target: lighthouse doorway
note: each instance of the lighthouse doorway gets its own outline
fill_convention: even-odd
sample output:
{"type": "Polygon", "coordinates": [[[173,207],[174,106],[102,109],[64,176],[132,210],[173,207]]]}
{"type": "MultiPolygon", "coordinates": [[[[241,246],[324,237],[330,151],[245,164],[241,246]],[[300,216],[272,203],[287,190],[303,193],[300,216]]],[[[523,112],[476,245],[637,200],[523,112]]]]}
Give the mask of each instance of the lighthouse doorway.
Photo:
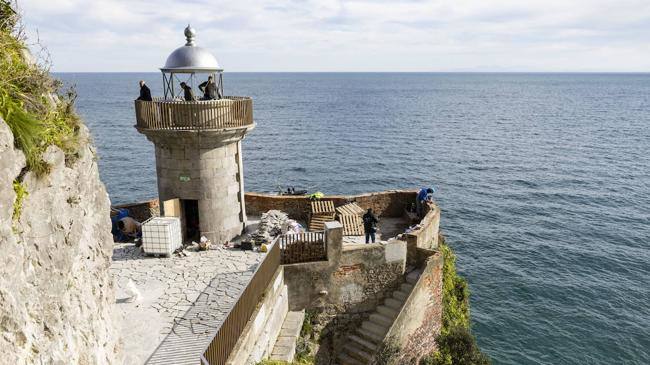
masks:
{"type": "Polygon", "coordinates": [[[183,211],[184,223],[185,237],[187,242],[193,241],[198,242],[200,238],[199,210],[198,205],[198,200],[189,200],[181,199],[181,203],[183,211]]]}

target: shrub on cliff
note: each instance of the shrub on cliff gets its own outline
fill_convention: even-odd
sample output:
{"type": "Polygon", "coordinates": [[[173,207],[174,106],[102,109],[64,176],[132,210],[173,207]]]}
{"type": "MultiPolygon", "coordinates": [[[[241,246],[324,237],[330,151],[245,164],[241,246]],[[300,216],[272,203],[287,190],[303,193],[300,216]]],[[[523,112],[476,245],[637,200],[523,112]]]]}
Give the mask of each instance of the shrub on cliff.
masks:
{"type": "Polygon", "coordinates": [[[456,256],[441,236],[440,243],[440,249],[443,255],[443,308],[441,333],[436,339],[438,346],[438,351],[424,358],[420,363],[424,365],[486,365],[490,364],[489,358],[481,352],[471,331],[470,326],[469,290],[466,280],[457,274],[455,266],[456,256]]]}
{"type": "Polygon", "coordinates": [[[480,351],[474,337],[468,328],[457,326],[450,329],[438,336],[436,340],[439,347],[439,351],[424,359],[421,363],[425,365],[489,365],[490,361],[488,357],[480,351]]]}
{"type": "Polygon", "coordinates": [[[68,92],[65,96],[58,93],[62,84],[49,76],[48,60],[32,60],[27,50],[19,16],[16,12],[15,1],[0,0],[0,115],[10,128],[14,137],[16,146],[24,152],[27,162],[27,169],[40,176],[49,172],[49,166],[41,158],[42,154],[49,145],[56,145],[64,151],[67,161],[71,161],[77,156],[79,120],[72,108],[75,96],[74,92],[68,92]]]}
{"type": "Polygon", "coordinates": [[[444,258],[443,271],[443,314],[442,333],[448,332],[452,328],[457,327],[470,328],[470,323],[469,294],[469,289],[466,280],[457,274],[455,266],[456,256],[449,246],[443,240],[441,240],[440,248],[444,258]]]}

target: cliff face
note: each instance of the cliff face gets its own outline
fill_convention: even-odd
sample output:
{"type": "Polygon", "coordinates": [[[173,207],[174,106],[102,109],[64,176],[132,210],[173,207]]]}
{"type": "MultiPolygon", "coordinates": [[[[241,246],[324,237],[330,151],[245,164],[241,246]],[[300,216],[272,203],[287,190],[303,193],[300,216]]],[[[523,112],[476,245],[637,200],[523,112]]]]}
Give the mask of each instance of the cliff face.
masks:
{"type": "Polygon", "coordinates": [[[85,126],[81,126],[78,159],[66,166],[65,155],[57,146],[49,146],[42,159],[50,164],[51,172],[40,179],[31,171],[22,178],[22,185],[28,194],[22,200],[22,210],[18,219],[12,219],[16,197],[13,182],[25,166],[25,158],[22,152],[14,148],[14,136],[5,122],[0,117],[0,248],[0,355],[0,364],[103,364],[120,362],[119,336],[113,320],[114,290],[109,268],[113,245],[109,215],[110,204],[105,188],[99,179],[98,170],[85,126]]]}

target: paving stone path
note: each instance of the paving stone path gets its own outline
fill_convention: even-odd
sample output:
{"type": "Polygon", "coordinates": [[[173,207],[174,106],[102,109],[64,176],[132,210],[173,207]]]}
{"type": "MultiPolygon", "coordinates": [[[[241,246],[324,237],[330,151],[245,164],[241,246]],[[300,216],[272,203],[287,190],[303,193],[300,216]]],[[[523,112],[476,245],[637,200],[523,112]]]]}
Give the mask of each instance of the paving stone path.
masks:
{"type": "Polygon", "coordinates": [[[117,290],[116,306],[119,312],[127,364],[143,364],[149,359],[150,364],[169,364],[198,363],[202,351],[210,341],[223,319],[247,284],[264,254],[248,251],[218,248],[202,252],[189,252],[187,257],[156,258],[144,256],[132,243],[115,245],[111,269],[117,290]],[[126,289],[130,279],[142,294],[141,300],[131,303],[125,301],[128,296],[126,289]]]}

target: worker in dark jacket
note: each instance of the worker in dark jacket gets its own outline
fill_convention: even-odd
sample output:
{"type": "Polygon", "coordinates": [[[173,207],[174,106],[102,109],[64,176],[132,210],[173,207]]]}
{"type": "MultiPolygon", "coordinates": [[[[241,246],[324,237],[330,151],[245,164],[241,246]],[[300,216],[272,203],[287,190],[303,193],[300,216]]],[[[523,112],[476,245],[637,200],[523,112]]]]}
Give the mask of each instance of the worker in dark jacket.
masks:
{"type": "Polygon", "coordinates": [[[364,230],[365,232],[366,244],[370,242],[371,239],[373,244],[375,241],[376,225],[379,221],[373,213],[370,207],[363,216],[364,230]]]}
{"type": "Polygon", "coordinates": [[[184,82],[181,82],[180,84],[181,88],[184,90],[184,100],[187,101],[194,101],[195,99],[193,92],[191,87],[184,82]]]}
{"type": "Polygon", "coordinates": [[[144,80],[140,80],[139,82],[140,88],[140,95],[137,99],[137,100],[148,101],[152,101],[152,99],[151,92],[147,85],[146,85],[144,80]]]}
{"type": "Polygon", "coordinates": [[[218,93],[217,86],[212,75],[208,76],[208,80],[202,83],[198,86],[200,90],[204,93],[203,99],[201,100],[214,100],[218,98],[218,93]]]}

